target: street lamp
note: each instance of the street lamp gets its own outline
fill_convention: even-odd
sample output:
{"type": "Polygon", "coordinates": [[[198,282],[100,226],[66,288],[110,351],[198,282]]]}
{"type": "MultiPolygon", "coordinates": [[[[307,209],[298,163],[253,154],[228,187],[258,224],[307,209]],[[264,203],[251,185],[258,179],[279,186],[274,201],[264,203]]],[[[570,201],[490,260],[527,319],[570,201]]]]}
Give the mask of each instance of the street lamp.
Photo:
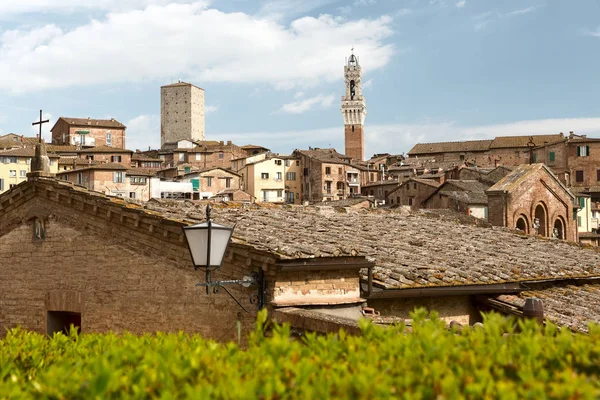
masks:
{"type": "Polygon", "coordinates": [[[207,204],[206,211],[206,222],[194,225],[183,227],[184,233],[195,269],[204,268],[206,275],[206,282],[195,285],[206,287],[206,293],[209,294],[212,287],[216,294],[219,288],[224,289],[245,311],[249,312],[233,295],[224,285],[240,284],[245,287],[255,284],[259,285],[257,294],[251,298],[251,302],[258,304],[258,308],[262,308],[264,301],[264,275],[262,270],[252,276],[246,276],[241,280],[237,280],[211,281],[211,272],[220,268],[222,264],[225,252],[230,241],[234,228],[213,223],[210,217],[211,207],[207,204]]]}
{"type": "Polygon", "coordinates": [[[213,223],[210,218],[211,205],[207,205],[206,212],[207,221],[199,224],[183,227],[194,266],[196,270],[199,268],[213,269],[217,269],[221,266],[224,255],[232,235],[234,228],[232,228],[213,223]]]}

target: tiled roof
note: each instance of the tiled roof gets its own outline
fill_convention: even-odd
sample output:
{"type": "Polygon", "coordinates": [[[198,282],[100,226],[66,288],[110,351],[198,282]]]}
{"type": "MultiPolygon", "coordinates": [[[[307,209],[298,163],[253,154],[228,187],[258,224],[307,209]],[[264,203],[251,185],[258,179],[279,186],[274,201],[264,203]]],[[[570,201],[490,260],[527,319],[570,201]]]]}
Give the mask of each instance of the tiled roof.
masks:
{"type": "Polygon", "coordinates": [[[301,150],[296,150],[301,154],[323,162],[342,163],[346,163],[351,158],[344,155],[345,154],[338,153],[335,149],[331,148],[324,149],[316,148],[317,149],[301,150]]]}
{"type": "Polygon", "coordinates": [[[161,86],[161,88],[175,87],[179,87],[192,86],[202,90],[205,90],[193,84],[185,82],[180,81],[172,84],[161,86]]]}
{"type": "Polygon", "coordinates": [[[20,135],[12,134],[8,134],[0,137],[0,148],[4,148],[19,147],[24,145],[29,146],[34,146],[38,141],[38,137],[25,137],[20,135]]]}
{"type": "Polygon", "coordinates": [[[76,146],[68,145],[59,145],[47,144],[46,147],[47,152],[51,152],[59,154],[62,153],[74,153],[78,150],[76,146]]]}
{"type": "Polygon", "coordinates": [[[160,158],[156,158],[150,157],[144,154],[138,153],[134,153],[132,156],[132,161],[142,161],[157,162],[161,162],[164,161],[160,158]]]}
{"type": "Polygon", "coordinates": [[[573,186],[569,187],[569,189],[572,193],[577,194],[581,194],[596,193],[600,192],[600,186],[596,186],[592,185],[592,186],[579,187],[573,186]]]}
{"type": "MultiPolygon", "coordinates": [[[[374,281],[377,286],[402,289],[416,287],[488,284],[583,276],[600,276],[600,254],[557,239],[542,239],[512,232],[506,228],[474,226],[476,219],[442,210],[424,210],[413,214],[402,210],[379,209],[354,211],[337,207],[298,206],[268,207],[253,205],[242,208],[219,208],[216,204],[212,213],[216,222],[231,226],[235,224],[234,241],[249,244],[255,248],[275,253],[284,258],[359,255],[374,261],[374,281]]],[[[200,221],[204,219],[203,206],[183,207],[174,202],[169,207],[150,205],[146,206],[168,217],[200,221]]]]}
{"type": "MultiPolygon", "coordinates": [[[[33,148],[16,148],[14,149],[0,151],[0,156],[25,157],[34,157],[35,155],[35,149],[33,148]]],[[[48,154],[49,159],[50,158],[59,158],[59,156],[54,154],[48,154]]]]}
{"type": "Polygon", "coordinates": [[[127,170],[127,175],[140,176],[155,176],[157,172],[156,169],[140,168],[132,168],[127,170]]]}
{"type": "Polygon", "coordinates": [[[108,146],[94,146],[96,147],[92,147],[83,149],[77,151],[77,153],[133,153],[133,151],[131,150],[124,149],[108,146]]]}
{"type": "Polygon", "coordinates": [[[87,170],[128,170],[128,168],[121,164],[115,163],[97,163],[88,166],[74,169],[66,171],[58,171],[57,175],[82,171],[87,170]]]}
{"type": "Polygon", "coordinates": [[[264,149],[269,150],[263,146],[257,145],[248,144],[246,145],[240,146],[240,148],[245,149],[264,149]]]}
{"type": "Polygon", "coordinates": [[[87,160],[77,157],[69,157],[61,156],[58,162],[60,166],[61,165],[74,165],[72,164],[81,165],[87,165],[94,164],[96,163],[92,160],[87,160]]]}
{"type": "Polygon", "coordinates": [[[564,140],[564,136],[561,134],[550,134],[548,135],[533,135],[511,136],[499,136],[494,139],[490,146],[491,149],[496,148],[511,148],[515,147],[528,148],[528,144],[531,137],[533,139],[534,146],[544,145],[544,142],[553,143],[558,142],[564,140]]]}
{"type": "Polygon", "coordinates": [[[441,194],[467,204],[487,204],[488,202],[487,196],[485,193],[489,186],[477,180],[448,180],[436,191],[431,195],[441,194]]]}
{"type": "Polygon", "coordinates": [[[487,151],[490,147],[492,140],[475,140],[471,141],[442,142],[432,143],[420,143],[415,145],[407,154],[413,156],[413,155],[437,153],[454,152],[481,151],[487,151]]]}
{"type": "Polygon", "coordinates": [[[434,187],[438,187],[441,186],[441,183],[437,181],[430,179],[414,178],[412,178],[405,182],[407,182],[412,181],[424,184],[430,186],[434,187]]]}
{"type": "Polygon", "coordinates": [[[550,169],[545,164],[537,163],[536,164],[520,165],[513,170],[488,189],[488,192],[509,192],[515,189],[533,174],[539,171],[545,172],[547,176],[554,180],[556,184],[563,188],[569,195],[574,198],[572,192],[561,182],[558,179],[550,169]]]}
{"type": "Polygon", "coordinates": [[[114,119],[102,119],[80,118],[64,117],[60,117],[58,121],[62,119],[71,125],[78,126],[94,127],[115,128],[125,128],[125,125],[114,119]]]}
{"type": "Polygon", "coordinates": [[[591,322],[600,323],[600,284],[586,284],[581,286],[571,285],[559,287],[554,287],[542,290],[530,291],[523,292],[518,295],[508,295],[496,296],[497,299],[522,309],[527,297],[535,297],[542,300],[545,318],[558,325],[565,326],[576,331],[588,332],[587,322],[591,322]]]}

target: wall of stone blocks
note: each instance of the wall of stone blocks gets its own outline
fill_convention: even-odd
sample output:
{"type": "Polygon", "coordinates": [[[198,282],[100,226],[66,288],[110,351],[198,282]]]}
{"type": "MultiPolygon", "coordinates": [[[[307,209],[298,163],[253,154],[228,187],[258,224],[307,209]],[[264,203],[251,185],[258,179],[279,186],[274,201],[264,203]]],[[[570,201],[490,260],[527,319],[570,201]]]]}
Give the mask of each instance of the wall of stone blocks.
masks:
{"type": "MultiPolygon", "coordinates": [[[[0,332],[17,325],[45,334],[47,311],[81,311],[83,332],[130,331],[135,333],[182,330],[199,333],[218,340],[237,340],[237,320],[241,323],[244,335],[252,329],[256,313],[256,304],[252,304],[251,295],[257,292],[256,286],[246,289],[238,285],[228,288],[251,313],[246,313],[223,291],[207,295],[204,288],[196,287],[195,283],[204,282],[204,273],[193,269],[188,249],[176,224],[165,226],[158,219],[137,216],[110,204],[101,206],[72,197],[57,196],[65,206],[58,206],[30,185],[29,190],[1,203],[0,242],[0,258],[7,261],[0,266],[0,332]],[[33,240],[33,217],[43,218],[46,226],[46,240],[33,240]],[[57,298],[64,299],[65,310],[56,310],[57,298]]],[[[253,258],[251,251],[243,246],[231,245],[222,268],[211,275],[213,279],[239,279],[261,268],[269,269],[272,261],[265,257],[253,258]]]]}

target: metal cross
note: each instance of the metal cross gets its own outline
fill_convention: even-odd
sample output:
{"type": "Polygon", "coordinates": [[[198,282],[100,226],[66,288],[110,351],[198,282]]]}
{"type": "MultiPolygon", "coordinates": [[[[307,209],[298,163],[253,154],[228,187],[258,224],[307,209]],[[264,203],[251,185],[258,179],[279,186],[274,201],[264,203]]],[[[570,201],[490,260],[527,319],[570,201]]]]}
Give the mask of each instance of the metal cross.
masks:
{"type": "Polygon", "coordinates": [[[39,135],[38,140],[40,144],[42,140],[42,124],[44,123],[48,123],[50,119],[42,120],[42,110],[40,110],[40,114],[39,121],[35,122],[32,123],[32,126],[39,125],[39,135]]]}

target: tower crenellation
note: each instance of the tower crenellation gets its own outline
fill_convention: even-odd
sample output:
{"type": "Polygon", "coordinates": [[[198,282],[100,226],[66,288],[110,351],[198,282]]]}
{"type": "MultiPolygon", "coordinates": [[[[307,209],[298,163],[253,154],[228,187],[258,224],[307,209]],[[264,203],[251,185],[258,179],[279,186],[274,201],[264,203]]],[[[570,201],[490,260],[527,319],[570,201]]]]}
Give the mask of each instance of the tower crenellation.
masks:
{"type": "Polygon", "coordinates": [[[344,68],[345,94],[342,99],[341,111],[344,119],[345,131],[345,154],[351,157],[355,160],[364,160],[364,122],[367,112],[365,99],[362,93],[362,83],[361,81],[362,73],[358,58],[352,53],[348,59],[344,68]]]}

